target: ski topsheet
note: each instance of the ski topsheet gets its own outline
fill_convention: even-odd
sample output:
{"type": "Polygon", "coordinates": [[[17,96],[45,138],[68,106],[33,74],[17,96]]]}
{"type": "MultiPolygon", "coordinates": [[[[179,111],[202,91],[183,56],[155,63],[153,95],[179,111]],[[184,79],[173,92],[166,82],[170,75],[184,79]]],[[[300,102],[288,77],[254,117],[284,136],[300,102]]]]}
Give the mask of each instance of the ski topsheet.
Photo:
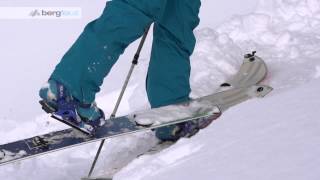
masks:
{"type": "Polygon", "coordinates": [[[267,68],[262,59],[252,54],[248,54],[245,58],[244,62],[240,68],[239,72],[231,79],[224,83],[217,93],[186,102],[154,109],[137,112],[129,115],[120,117],[110,120],[92,136],[88,136],[72,128],[54,132],[2,145],[0,145],[0,165],[14,162],[44,154],[88,143],[99,141],[103,139],[110,138],[161,127],[204,117],[210,117],[218,118],[222,112],[235,105],[245,101],[254,97],[263,97],[273,89],[267,86],[258,84],[263,80],[267,73],[267,68]]]}

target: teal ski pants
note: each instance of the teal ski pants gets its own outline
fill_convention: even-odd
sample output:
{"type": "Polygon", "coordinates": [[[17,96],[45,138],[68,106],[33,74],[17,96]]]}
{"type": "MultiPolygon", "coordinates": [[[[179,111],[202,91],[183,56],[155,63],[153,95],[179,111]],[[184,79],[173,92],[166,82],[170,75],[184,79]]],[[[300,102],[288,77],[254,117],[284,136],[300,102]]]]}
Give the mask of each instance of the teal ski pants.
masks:
{"type": "Polygon", "coordinates": [[[190,88],[189,80],[190,72],[190,55],[192,54],[195,44],[194,29],[199,23],[198,15],[200,6],[200,0],[113,0],[108,2],[101,16],[87,25],[81,35],[63,57],[61,61],[56,67],[50,78],[60,82],[69,89],[73,96],[83,103],[89,104],[94,101],[96,93],[99,92],[104,78],[128,45],[143,35],[145,28],[154,22],[152,51],[146,83],[148,98],[152,108],[158,107],[187,100],[189,98],[190,88]]]}
{"type": "MultiPolygon", "coordinates": [[[[189,99],[190,87],[189,81],[190,73],[190,57],[194,49],[195,43],[195,39],[193,31],[199,23],[198,15],[200,6],[200,0],[113,0],[108,2],[101,16],[87,25],[78,39],[63,57],[61,61],[56,67],[50,78],[59,82],[66,86],[73,96],[81,102],[85,104],[91,104],[95,99],[96,92],[99,92],[104,78],[108,74],[112,67],[128,45],[143,35],[145,28],[154,22],[152,52],[146,81],[147,95],[152,108],[160,107],[166,105],[181,102],[189,99]]],[[[156,130],[156,136],[163,140],[176,140],[180,137],[174,135],[177,126],[169,126],[156,130]]]]}

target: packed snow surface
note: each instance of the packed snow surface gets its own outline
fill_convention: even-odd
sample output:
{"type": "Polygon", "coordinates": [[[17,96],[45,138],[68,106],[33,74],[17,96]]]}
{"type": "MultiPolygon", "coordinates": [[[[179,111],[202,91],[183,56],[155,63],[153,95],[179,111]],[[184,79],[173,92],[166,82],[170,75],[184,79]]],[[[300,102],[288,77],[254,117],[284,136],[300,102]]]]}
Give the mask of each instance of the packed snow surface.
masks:
{"type": "MultiPolygon", "coordinates": [[[[158,153],[151,155],[145,155],[134,158],[154,145],[157,141],[151,132],[140,133],[107,141],[97,168],[96,173],[100,175],[114,175],[114,180],[145,180],[180,179],[191,180],[195,179],[208,180],[215,179],[232,180],[236,179],[257,180],[283,179],[298,180],[304,179],[315,180],[320,179],[320,123],[319,119],[320,113],[320,44],[320,0],[260,0],[257,9],[250,14],[234,17],[215,29],[207,28],[198,30],[196,34],[198,42],[192,58],[192,97],[198,97],[209,94],[214,91],[217,86],[236,73],[242,62],[244,54],[254,50],[265,60],[269,68],[269,75],[263,83],[272,86],[275,90],[265,98],[251,100],[230,109],[221,116],[219,120],[190,139],[181,139],[177,143],[158,153]]],[[[18,163],[0,167],[0,178],[8,180],[30,179],[63,180],[61,179],[77,180],[86,175],[98,144],[90,144],[54,153],[18,163]]],[[[39,116],[33,122],[27,121],[19,125],[13,121],[5,121],[0,128],[0,142],[4,143],[67,127],[50,119],[46,116],[39,116]]],[[[145,57],[135,71],[135,74],[120,109],[122,115],[138,110],[149,108],[145,93],[144,82],[148,61],[145,57]]],[[[110,113],[118,92],[104,96],[100,96],[97,103],[104,109],[106,113],[110,113]]]]}

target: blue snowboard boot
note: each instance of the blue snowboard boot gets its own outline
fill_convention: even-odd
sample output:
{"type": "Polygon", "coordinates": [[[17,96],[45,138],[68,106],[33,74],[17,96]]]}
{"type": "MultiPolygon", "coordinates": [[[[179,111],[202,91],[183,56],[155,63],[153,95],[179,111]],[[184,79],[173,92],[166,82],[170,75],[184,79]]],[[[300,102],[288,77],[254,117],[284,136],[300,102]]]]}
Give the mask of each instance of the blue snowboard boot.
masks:
{"type": "Polygon", "coordinates": [[[105,122],[105,117],[103,111],[97,107],[96,103],[88,104],[83,104],[78,100],[74,98],[64,86],[60,83],[53,80],[49,80],[47,85],[41,88],[39,94],[41,98],[40,104],[41,104],[43,109],[48,113],[52,114],[54,118],[75,128],[83,132],[88,134],[93,135],[96,129],[104,125],[106,121],[105,122]]]}
{"type": "Polygon", "coordinates": [[[162,141],[176,141],[182,137],[186,137],[188,138],[193,136],[199,132],[199,130],[206,128],[208,126],[222,114],[217,114],[210,117],[207,117],[194,120],[181,123],[157,129],[156,132],[156,137],[162,141]]]}

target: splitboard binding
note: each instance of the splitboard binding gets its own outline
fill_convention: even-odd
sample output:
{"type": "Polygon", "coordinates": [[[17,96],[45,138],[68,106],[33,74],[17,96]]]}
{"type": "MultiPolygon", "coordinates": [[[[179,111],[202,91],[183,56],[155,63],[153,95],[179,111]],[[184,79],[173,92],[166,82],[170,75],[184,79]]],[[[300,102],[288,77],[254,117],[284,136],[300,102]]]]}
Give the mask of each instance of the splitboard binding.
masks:
{"type": "MultiPolygon", "coordinates": [[[[38,136],[32,137],[1,145],[0,146],[0,165],[6,164],[19,161],[60,150],[85,144],[99,141],[104,139],[127,135],[134,133],[158,128],[204,117],[209,117],[218,118],[221,114],[231,107],[250,99],[258,97],[263,97],[273,90],[271,87],[259,84],[266,76],[267,72],[267,68],[262,59],[254,54],[245,57],[238,73],[232,78],[226,81],[226,89],[218,88],[216,92],[210,95],[198,98],[190,101],[184,104],[171,105],[173,109],[162,107],[158,109],[154,109],[137,112],[132,115],[123,116],[108,120],[102,127],[97,130],[93,136],[89,136],[78,129],[71,128],[52,132],[38,136]],[[179,108],[182,112],[178,113],[179,108]]],[[[51,113],[57,111],[43,102],[40,102],[47,113],[51,113]]]]}
{"type": "Polygon", "coordinates": [[[94,136],[95,130],[91,125],[84,123],[80,118],[74,119],[75,115],[70,115],[69,111],[61,111],[57,110],[49,105],[45,101],[41,100],[39,102],[42,107],[42,108],[46,113],[50,114],[52,118],[57,120],[79,131],[89,136],[94,136]]]}

